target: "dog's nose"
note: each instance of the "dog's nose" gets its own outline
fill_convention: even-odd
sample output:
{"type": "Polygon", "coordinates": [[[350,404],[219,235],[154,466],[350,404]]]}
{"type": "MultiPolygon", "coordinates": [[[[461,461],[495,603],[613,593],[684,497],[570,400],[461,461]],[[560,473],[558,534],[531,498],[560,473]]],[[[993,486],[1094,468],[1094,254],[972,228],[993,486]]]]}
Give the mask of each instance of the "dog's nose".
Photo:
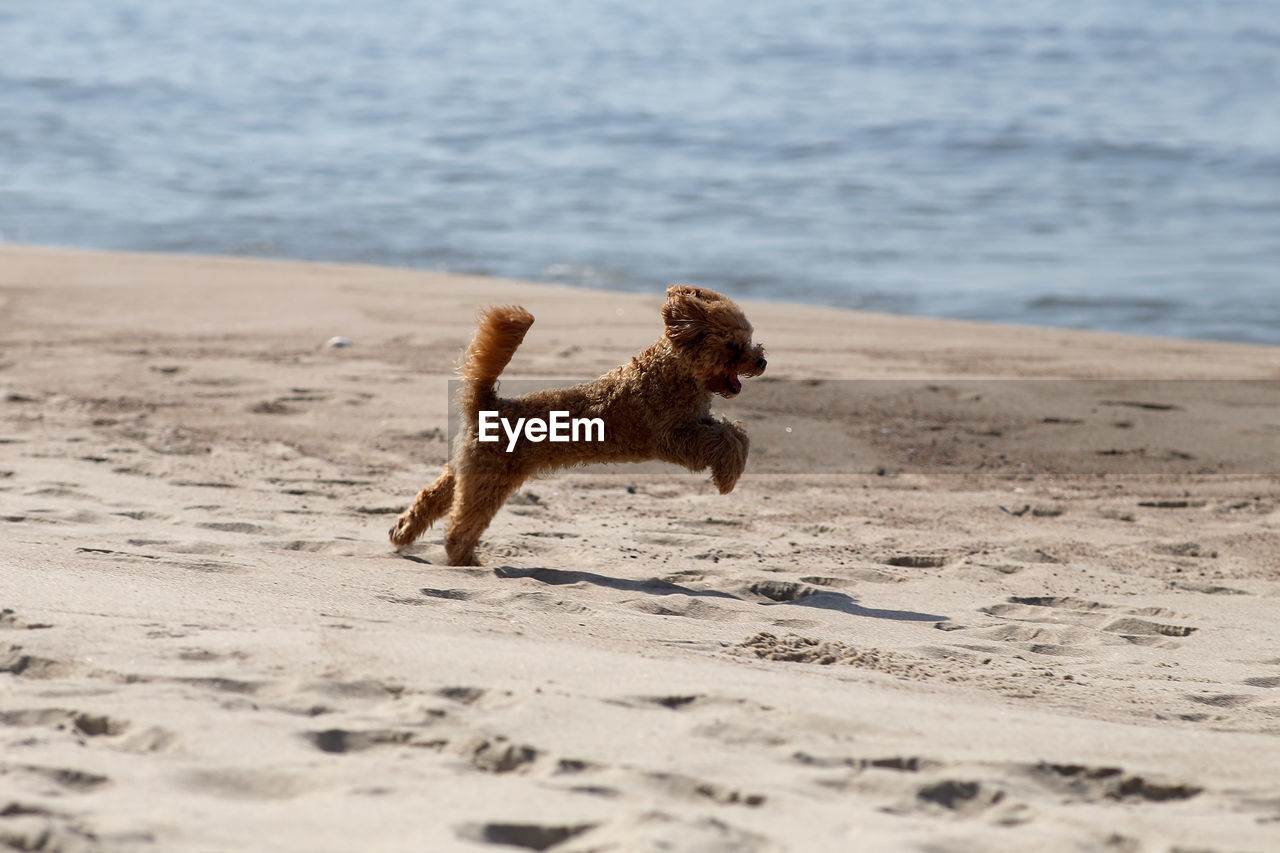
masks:
{"type": "Polygon", "coordinates": [[[757,367],[757,372],[763,372],[767,365],[767,360],[762,357],[758,360],[757,367]]]}

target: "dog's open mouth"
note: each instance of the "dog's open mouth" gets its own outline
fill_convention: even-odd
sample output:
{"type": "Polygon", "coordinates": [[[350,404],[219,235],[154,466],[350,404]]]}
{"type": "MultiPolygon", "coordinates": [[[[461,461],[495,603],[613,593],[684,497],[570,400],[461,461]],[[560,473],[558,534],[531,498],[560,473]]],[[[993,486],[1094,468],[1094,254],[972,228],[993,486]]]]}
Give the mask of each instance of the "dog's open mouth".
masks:
{"type": "Polygon", "coordinates": [[[741,392],[743,386],[741,381],[736,374],[731,373],[725,375],[725,381],[727,388],[732,395],[736,395],[741,392]]]}

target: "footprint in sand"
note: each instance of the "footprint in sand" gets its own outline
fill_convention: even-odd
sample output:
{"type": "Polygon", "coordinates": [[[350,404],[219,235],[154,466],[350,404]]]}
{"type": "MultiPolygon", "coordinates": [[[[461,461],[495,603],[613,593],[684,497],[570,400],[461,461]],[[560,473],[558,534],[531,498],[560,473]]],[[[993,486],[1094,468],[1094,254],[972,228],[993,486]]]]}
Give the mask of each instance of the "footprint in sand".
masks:
{"type": "Polygon", "coordinates": [[[486,773],[502,774],[526,770],[537,761],[541,754],[539,750],[529,745],[511,742],[505,736],[476,736],[457,745],[456,750],[471,767],[486,773]]]}
{"type": "Polygon", "coordinates": [[[634,540],[640,544],[663,547],[683,549],[688,549],[706,544],[704,537],[686,534],[676,534],[661,532],[657,533],[639,533],[634,536],[634,540]]]}
{"type": "Polygon", "coordinates": [[[487,689],[470,686],[460,685],[443,688],[437,691],[437,695],[468,708],[491,710],[512,708],[521,702],[512,691],[487,689]]]}
{"type": "Polygon", "coordinates": [[[598,826],[592,823],[570,824],[492,823],[464,824],[456,829],[458,837],[466,841],[541,851],[557,846],[598,826]]]}
{"type": "Polygon", "coordinates": [[[708,516],[702,519],[676,519],[671,523],[676,527],[693,529],[702,535],[719,536],[735,536],[737,531],[749,528],[747,522],[734,519],[724,519],[708,516]]]}
{"type": "Polygon", "coordinates": [[[207,573],[237,573],[245,571],[247,567],[243,565],[225,561],[205,560],[196,560],[194,561],[166,561],[165,565],[185,570],[207,573]]]}
{"type": "Polygon", "coordinates": [[[1251,594],[1243,590],[1237,589],[1209,583],[1186,581],[1175,581],[1172,585],[1174,589],[1211,595],[1246,595],[1251,594]]]}
{"type": "Polygon", "coordinates": [[[282,397],[276,399],[258,402],[247,407],[247,411],[254,414],[281,415],[288,415],[300,413],[302,408],[290,405],[286,402],[293,398],[282,397]]]}
{"type": "Polygon", "coordinates": [[[1174,638],[1188,637],[1197,627],[1152,621],[1145,616],[1185,618],[1173,611],[1157,607],[1120,610],[1117,606],[1068,596],[1014,596],[1003,602],[980,608],[980,612],[1010,621],[1005,624],[966,630],[968,636],[1008,642],[1033,653],[1066,656],[1081,656],[1086,647],[1108,642],[1107,637],[1117,636],[1135,645],[1172,646],[1174,638]]]}
{"type": "Polygon", "coordinates": [[[266,541],[260,543],[261,547],[270,549],[306,553],[325,553],[334,552],[340,555],[351,555],[353,543],[349,540],[336,539],[332,540],[301,540],[279,541],[266,541]]]}
{"type": "Polygon", "coordinates": [[[226,546],[218,543],[196,540],[183,541],[163,539],[137,538],[127,539],[127,544],[136,547],[145,547],[154,548],[169,554],[194,555],[220,555],[226,551],[226,546]]]}
{"type": "Polygon", "coordinates": [[[628,600],[622,603],[640,612],[658,616],[671,616],[713,621],[731,621],[750,617],[749,615],[704,600],[700,597],[679,594],[628,600]]]}
{"type": "Polygon", "coordinates": [[[647,772],[640,775],[641,782],[646,786],[665,796],[682,801],[691,802],[706,802],[718,805],[739,805],[753,808],[763,805],[767,799],[763,794],[746,792],[729,786],[700,780],[681,774],[665,772],[647,772]]]}
{"type": "Polygon", "coordinates": [[[909,773],[935,769],[942,766],[941,762],[916,756],[893,756],[873,759],[842,756],[816,756],[803,752],[796,752],[791,757],[792,761],[805,766],[824,768],[848,768],[856,770],[881,769],[909,773]]]}
{"type": "Polygon", "coordinates": [[[554,612],[578,615],[596,613],[594,609],[578,602],[547,592],[535,591],[515,593],[499,605],[504,604],[508,607],[512,607],[539,612],[554,612]]]}
{"type": "Polygon", "coordinates": [[[78,524],[103,524],[110,521],[110,516],[91,510],[84,509],[76,510],[65,510],[35,509],[19,519],[24,522],[78,524]]]}
{"type": "Polygon", "coordinates": [[[9,608],[0,609],[0,630],[38,630],[52,628],[53,624],[40,622],[29,622],[19,617],[15,611],[9,608]]]}
{"type": "Polygon", "coordinates": [[[141,510],[113,512],[112,515],[138,521],[159,521],[164,522],[169,521],[172,517],[171,515],[141,510]]]}
{"type": "Polygon", "coordinates": [[[1192,702],[1212,707],[1228,709],[1242,707],[1254,703],[1258,697],[1235,694],[1189,694],[1185,698],[1192,702]]]}
{"type": "Polygon", "coordinates": [[[1101,630],[1121,635],[1131,642],[1142,644],[1149,644],[1147,640],[1161,637],[1187,637],[1198,629],[1192,626],[1183,626],[1152,622],[1147,620],[1133,617],[1122,617],[1102,625],[1101,630]]]}
{"type": "Polygon", "coordinates": [[[22,786],[31,788],[42,794],[55,797],[67,793],[89,793],[110,784],[111,780],[107,776],[77,769],[34,765],[0,765],[0,776],[7,777],[22,786]]]}
{"type": "Polygon", "coordinates": [[[1021,648],[1035,654],[1074,657],[1081,657],[1089,654],[1085,647],[1098,642],[1096,633],[1088,629],[1076,626],[1028,625],[1009,624],[971,630],[967,636],[1016,644],[1021,648]]]}
{"type": "Polygon", "coordinates": [[[945,566],[948,559],[945,555],[927,554],[911,554],[907,555],[897,555],[889,557],[885,560],[885,564],[890,566],[908,568],[939,568],[945,566]]]}
{"type": "Polygon", "coordinates": [[[1008,600],[1015,604],[1026,605],[1032,607],[1039,607],[1063,609],[1078,611],[1091,611],[1112,608],[1112,605],[1066,596],[1037,596],[1025,597],[1013,596],[1008,600]]]}
{"type": "Polygon", "coordinates": [[[292,799],[313,789],[314,783],[300,775],[267,770],[236,768],[193,770],[178,777],[179,784],[186,789],[224,799],[254,801],[292,799]]]}
{"type": "Polygon", "coordinates": [[[177,654],[178,659],[189,662],[206,663],[225,661],[244,661],[250,657],[248,653],[242,651],[216,652],[207,649],[195,648],[185,648],[177,654]]]}
{"type": "Polygon", "coordinates": [[[744,710],[754,714],[770,710],[765,706],[750,700],[731,697],[720,697],[703,694],[670,694],[670,695],[625,697],[621,699],[607,700],[611,703],[634,708],[661,708],[674,711],[705,711],[717,714],[727,709],[744,710]]]}
{"type": "Polygon", "coordinates": [[[0,712],[0,725],[18,727],[43,727],[77,732],[90,737],[121,735],[128,727],[127,721],[103,715],[56,708],[17,710],[0,712]]]}
{"type": "Polygon", "coordinates": [[[1149,778],[1127,773],[1119,767],[1099,767],[1083,765],[1041,762],[1036,764],[1013,768],[1053,793],[1087,802],[1120,801],[1170,802],[1190,799],[1203,791],[1202,787],[1186,783],[1149,778]]]}
{"type": "Polygon", "coordinates": [[[680,817],[650,808],[605,823],[555,824],[499,823],[465,824],[455,829],[460,839],[470,841],[539,851],[553,849],[559,853],[585,853],[598,850],[663,850],[730,851],[737,853],[777,853],[785,848],[761,834],[737,828],[718,818],[703,817],[697,818],[680,817]]]}
{"type": "Polygon", "coordinates": [[[912,679],[932,677],[933,671],[922,659],[908,655],[867,647],[859,648],[837,641],[829,641],[790,634],[779,636],[766,632],[760,632],[736,644],[729,653],[760,658],[764,660],[823,665],[847,665],[912,679]]]}
{"type": "Polygon", "coordinates": [[[1218,557],[1218,550],[1207,548],[1196,542],[1183,542],[1157,545],[1153,547],[1153,553],[1167,556],[1184,557],[1200,559],[1213,559],[1218,557]]]}
{"type": "Polygon", "coordinates": [[[260,680],[245,680],[226,677],[205,677],[177,676],[164,679],[173,683],[186,685],[217,693],[228,693],[243,696],[257,696],[268,690],[272,686],[271,682],[260,680]]]}
{"type": "Polygon", "coordinates": [[[363,701],[373,701],[398,700],[409,694],[405,687],[400,684],[375,679],[335,680],[328,679],[309,683],[306,687],[307,691],[341,699],[363,701]]]}
{"type": "Polygon", "coordinates": [[[744,591],[749,596],[766,599],[772,602],[780,603],[797,601],[821,593],[820,589],[800,583],[768,580],[755,582],[748,585],[744,591]]]}
{"type": "Polygon", "coordinates": [[[215,531],[245,534],[261,534],[266,532],[264,528],[258,525],[247,522],[202,522],[195,525],[201,528],[215,531]]]}
{"type": "Polygon", "coordinates": [[[382,729],[362,730],[328,729],[320,731],[307,732],[302,736],[320,751],[332,754],[344,754],[363,751],[377,747],[388,746],[403,746],[429,749],[439,751],[448,743],[447,739],[425,737],[423,733],[404,729],[382,729]]]}
{"type": "Polygon", "coordinates": [[[120,751],[135,753],[148,753],[170,751],[176,747],[177,735],[159,727],[139,728],[126,720],[108,715],[58,708],[41,708],[0,712],[0,726],[19,728],[41,728],[69,735],[82,745],[91,740],[100,741],[120,751]]]}
{"type": "Polygon", "coordinates": [[[0,645],[0,673],[7,673],[24,678],[45,679],[60,677],[70,671],[71,666],[66,663],[34,654],[25,651],[23,646],[16,644],[0,645]]]}
{"type": "Polygon", "coordinates": [[[573,845],[565,849],[565,853],[583,853],[592,849],[627,848],[631,839],[635,839],[635,849],[656,850],[734,851],[734,853],[774,853],[788,848],[759,833],[734,826],[722,818],[701,817],[697,818],[681,817],[659,811],[645,811],[637,815],[610,822],[583,837],[581,844],[575,850],[573,845]]]}
{"type": "Polygon", "coordinates": [[[80,500],[93,500],[93,496],[73,488],[77,484],[54,484],[46,487],[25,492],[23,496],[36,497],[53,497],[68,498],[80,500]]]}
{"type": "Polygon", "coordinates": [[[1005,791],[988,783],[966,780],[946,779],[923,785],[916,791],[915,800],[904,808],[900,807],[901,811],[921,810],[926,811],[940,811],[960,817],[973,817],[988,810],[1004,801],[1006,797],[1005,791]]]}
{"type": "Polygon", "coordinates": [[[111,556],[115,558],[156,560],[160,557],[153,555],[137,553],[124,552],[111,549],[87,547],[77,547],[75,552],[79,553],[111,556]]]}
{"type": "Polygon", "coordinates": [[[362,515],[398,515],[403,511],[404,507],[397,504],[393,506],[384,506],[380,507],[368,506],[347,507],[347,511],[362,515]]]}

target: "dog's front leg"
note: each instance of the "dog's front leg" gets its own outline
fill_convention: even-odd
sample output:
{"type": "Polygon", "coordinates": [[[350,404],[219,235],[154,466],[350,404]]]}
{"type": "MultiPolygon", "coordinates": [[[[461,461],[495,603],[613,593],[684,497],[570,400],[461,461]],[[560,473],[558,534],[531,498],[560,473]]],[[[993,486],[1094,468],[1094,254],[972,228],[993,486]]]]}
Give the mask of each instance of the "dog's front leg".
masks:
{"type": "Polygon", "coordinates": [[[732,491],[740,476],[744,471],[749,449],[749,437],[737,421],[731,423],[722,420],[718,423],[722,428],[721,437],[722,441],[711,464],[712,479],[721,494],[727,494],[732,491]]]}
{"type": "Polygon", "coordinates": [[[707,418],[693,425],[675,430],[665,450],[664,458],[693,470],[702,470],[710,467],[713,481],[722,495],[732,491],[745,466],[749,448],[749,438],[738,422],[731,423],[724,420],[707,418]]]}

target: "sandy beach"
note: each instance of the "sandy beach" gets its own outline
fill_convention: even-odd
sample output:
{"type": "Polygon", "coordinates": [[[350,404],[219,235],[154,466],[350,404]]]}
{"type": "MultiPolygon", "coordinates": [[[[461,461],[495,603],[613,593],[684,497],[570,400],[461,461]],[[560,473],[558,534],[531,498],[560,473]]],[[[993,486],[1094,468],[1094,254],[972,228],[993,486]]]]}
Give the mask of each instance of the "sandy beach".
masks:
{"type": "Polygon", "coordinates": [[[661,292],[642,296],[386,268],[0,246],[0,847],[48,851],[850,851],[1259,851],[1280,849],[1280,478],[1277,349],[867,314],[744,300],[770,370],[717,410],[742,420],[754,440],[746,474],[730,496],[719,495],[706,476],[666,467],[565,473],[527,484],[487,530],[482,568],[446,567],[438,528],[402,555],[390,548],[386,528],[447,458],[448,381],[481,304],[522,303],[537,319],[506,375],[510,379],[588,379],[623,361],[659,335],[661,292]]]}

